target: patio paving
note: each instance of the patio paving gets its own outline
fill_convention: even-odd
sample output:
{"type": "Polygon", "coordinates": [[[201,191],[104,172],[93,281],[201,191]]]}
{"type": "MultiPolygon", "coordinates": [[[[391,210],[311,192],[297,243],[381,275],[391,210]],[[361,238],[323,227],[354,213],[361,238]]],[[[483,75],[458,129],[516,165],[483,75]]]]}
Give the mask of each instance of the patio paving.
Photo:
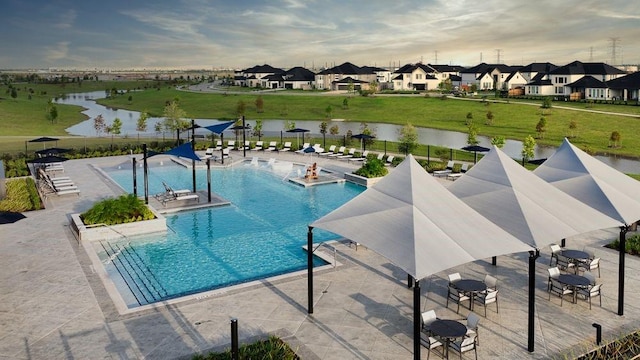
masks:
{"type": "MultiPolygon", "coordinates": [[[[24,214],[28,217],[13,224],[0,225],[0,359],[189,359],[194,353],[228,348],[230,344],[230,320],[237,317],[241,343],[274,334],[281,336],[305,359],[411,359],[413,355],[412,301],[413,291],[406,286],[407,274],[366,247],[350,247],[348,243],[337,242],[323,245],[328,253],[335,253],[340,266],[315,272],[314,278],[314,314],[307,314],[307,280],[305,275],[296,275],[209,296],[126,315],[119,314],[84,250],[69,230],[70,214],[85,211],[96,201],[122,193],[117,186],[101,176],[93,167],[128,161],[128,157],[72,160],[65,162],[65,175],[71,177],[81,191],[80,196],[50,197],[45,210],[24,214]]],[[[487,273],[498,278],[500,313],[490,304],[485,318],[482,306],[476,305],[475,311],[480,315],[478,358],[523,359],[571,358],[595,345],[595,330],[591,323],[601,323],[604,341],[639,328],[640,322],[640,260],[632,255],[626,258],[625,316],[617,316],[618,253],[601,246],[618,237],[618,229],[607,229],[567,239],[567,248],[582,249],[585,245],[601,258],[603,291],[602,308],[595,301],[592,311],[584,300],[575,304],[565,301],[561,308],[559,298],[548,299],[546,288],[550,249],[542,249],[536,270],[535,353],[527,352],[527,253],[498,257],[498,267],[492,266],[489,259],[460,266],[422,280],[422,311],[434,308],[440,318],[465,320],[468,310],[462,307],[458,315],[454,305],[446,309],[447,273],[460,272],[462,277],[482,280],[487,273]]],[[[319,166],[339,173],[358,167],[343,161],[292,154],[273,153],[266,156],[309,164],[317,161],[319,166]]],[[[236,152],[231,159],[236,162],[242,156],[236,152]]],[[[247,158],[265,155],[248,152],[247,158]]],[[[422,358],[427,359],[427,350],[423,347],[422,358]]]]}

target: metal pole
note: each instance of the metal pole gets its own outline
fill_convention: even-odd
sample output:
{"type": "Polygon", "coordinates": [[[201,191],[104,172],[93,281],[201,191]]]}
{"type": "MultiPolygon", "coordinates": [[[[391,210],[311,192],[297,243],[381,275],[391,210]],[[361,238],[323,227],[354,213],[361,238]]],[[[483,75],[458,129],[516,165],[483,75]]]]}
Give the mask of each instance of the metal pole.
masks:
{"type": "Polygon", "coordinates": [[[208,202],[211,203],[211,173],[210,162],[210,158],[207,158],[207,177],[208,181],[207,186],[208,198],[208,202]]]}
{"type": "Polygon", "coordinates": [[[597,323],[593,323],[592,326],[596,328],[596,344],[599,345],[601,344],[602,336],[602,327],[601,325],[597,323]]]}
{"type": "Polygon", "coordinates": [[[384,154],[386,157],[387,153],[387,142],[388,141],[384,140],[384,154]]]}
{"type": "Polygon", "coordinates": [[[230,323],[231,327],[231,356],[232,360],[237,360],[239,359],[238,340],[238,328],[237,319],[233,318],[230,323]]]}
{"type": "Polygon", "coordinates": [[[534,251],[529,251],[529,291],[528,298],[529,302],[528,311],[528,352],[534,352],[535,332],[534,324],[535,308],[535,268],[536,260],[539,255],[539,250],[537,249],[534,251]]]}
{"type": "MultiPolygon", "coordinates": [[[[191,136],[191,147],[192,151],[195,151],[195,126],[194,119],[192,119],[191,122],[191,129],[192,127],[191,136]]],[[[192,173],[193,191],[195,194],[196,190],[196,174],[195,161],[196,160],[192,159],[192,173]]]]}
{"type": "Polygon", "coordinates": [[[223,134],[222,132],[220,133],[221,139],[221,163],[224,164],[224,141],[223,134]]]}
{"type": "Polygon", "coordinates": [[[453,160],[454,160],[453,155],[453,148],[450,148],[450,159],[453,160]]]}
{"type": "Polygon", "coordinates": [[[619,272],[618,295],[618,315],[622,316],[624,312],[624,288],[625,266],[626,240],[626,232],[628,231],[629,227],[625,225],[620,228],[619,243],[619,272]]]}
{"type": "Polygon", "coordinates": [[[307,251],[308,273],[308,313],[311,314],[313,313],[313,232],[312,234],[313,227],[309,226],[308,228],[307,241],[307,251]]]}
{"type": "Polygon", "coordinates": [[[561,246],[563,249],[566,245],[566,239],[564,238],[562,239],[561,240],[561,246]]]}
{"type": "Polygon", "coordinates": [[[149,194],[148,185],[148,173],[147,152],[147,145],[145,142],[143,145],[143,164],[144,184],[145,204],[148,204],[148,192],[149,194]]]}
{"type": "Polygon", "coordinates": [[[421,345],[420,341],[421,323],[421,314],[420,293],[420,289],[419,280],[415,280],[414,287],[414,297],[413,301],[414,303],[414,317],[413,321],[414,329],[414,360],[420,360],[421,356],[421,345]]]}
{"type": "Polygon", "coordinates": [[[242,118],[243,134],[243,141],[242,145],[243,151],[243,157],[246,157],[246,148],[245,144],[246,140],[246,136],[245,132],[246,130],[245,121],[245,117],[243,114],[242,118]]]}
{"type": "Polygon", "coordinates": [[[180,129],[178,129],[180,128],[176,129],[176,137],[177,135],[176,143],[176,147],[180,145],[179,137],[180,133],[180,129]]]}
{"type": "Polygon", "coordinates": [[[494,256],[492,258],[492,265],[495,266],[497,265],[497,258],[498,257],[494,256]]]}
{"type": "Polygon", "coordinates": [[[408,288],[412,288],[414,284],[414,280],[413,278],[409,273],[408,275],[407,282],[407,286],[408,288]]]}
{"type": "Polygon", "coordinates": [[[133,192],[136,197],[137,197],[137,177],[136,170],[137,172],[136,165],[137,167],[136,161],[136,157],[132,158],[133,170],[133,192]]]}
{"type": "Polygon", "coordinates": [[[430,145],[427,145],[427,165],[430,166],[430,145]]]}

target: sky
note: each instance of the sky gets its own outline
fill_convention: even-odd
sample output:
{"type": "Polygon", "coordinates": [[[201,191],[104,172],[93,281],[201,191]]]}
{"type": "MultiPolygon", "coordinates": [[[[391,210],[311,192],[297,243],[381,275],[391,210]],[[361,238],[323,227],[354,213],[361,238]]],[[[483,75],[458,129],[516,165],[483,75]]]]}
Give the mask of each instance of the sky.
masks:
{"type": "Polygon", "coordinates": [[[640,4],[635,0],[385,0],[122,0],[2,0],[0,7],[0,69],[42,69],[53,68],[86,69],[179,69],[245,68],[264,63],[286,69],[296,66],[315,67],[338,65],[348,61],[360,66],[395,66],[416,62],[472,66],[481,62],[526,65],[532,62],[548,62],[563,65],[575,60],[613,63],[622,64],[640,64],[640,4]]]}

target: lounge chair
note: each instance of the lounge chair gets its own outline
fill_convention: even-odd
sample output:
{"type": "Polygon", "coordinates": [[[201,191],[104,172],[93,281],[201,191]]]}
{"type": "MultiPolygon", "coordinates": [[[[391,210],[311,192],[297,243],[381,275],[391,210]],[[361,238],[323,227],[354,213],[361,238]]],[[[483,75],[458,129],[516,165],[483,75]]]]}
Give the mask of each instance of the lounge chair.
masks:
{"type": "Polygon", "coordinates": [[[235,140],[229,140],[226,148],[225,149],[235,150],[235,140]]]}
{"type": "Polygon", "coordinates": [[[304,143],[301,149],[294,151],[297,153],[303,154],[305,153],[305,149],[309,147],[310,147],[310,143],[304,143]]]}
{"type": "Polygon", "coordinates": [[[222,150],[222,142],[221,140],[217,140],[216,142],[216,146],[212,149],[215,151],[218,150],[216,151],[222,150]]]}
{"type": "Polygon", "coordinates": [[[384,155],[384,153],[379,153],[376,158],[378,160],[383,161],[384,155]]]}
{"type": "Polygon", "coordinates": [[[265,149],[265,151],[277,151],[277,142],[275,141],[271,141],[269,144],[268,148],[265,149]]]}
{"type": "Polygon", "coordinates": [[[354,157],[355,152],[355,148],[350,148],[347,154],[336,157],[340,160],[347,160],[354,157]]]}
{"type": "Polygon", "coordinates": [[[315,144],[311,147],[313,148],[315,153],[318,154],[324,152],[325,149],[321,147],[321,144],[317,143],[319,144],[315,144]]]}
{"type": "Polygon", "coordinates": [[[360,157],[356,157],[348,159],[348,161],[354,161],[356,162],[361,161],[365,161],[369,153],[368,149],[367,151],[366,149],[361,155],[360,157]]]}
{"type": "Polygon", "coordinates": [[[461,165],[461,171],[458,173],[448,173],[447,175],[447,179],[450,180],[455,180],[463,175],[468,170],[469,164],[464,163],[464,164],[461,165]]]}
{"type": "Polygon", "coordinates": [[[207,148],[205,152],[204,159],[210,158],[213,157],[214,153],[214,148],[207,148]]]}
{"type": "Polygon", "coordinates": [[[231,148],[227,147],[222,150],[222,156],[223,160],[225,158],[229,158],[230,154],[230,152],[231,148]]]}
{"type": "Polygon", "coordinates": [[[173,201],[183,201],[196,199],[199,203],[199,198],[198,194],[192,192],[186,189],[174,190],[167,184],[163,181],[163,185],[165,189],[165,193],[162,193],[155,196],[166,208],[168,202],[173,201]]]}
{"type": "Polygon", "coordinates": [[[391,166],[393,163],[393,161],[395,157],[394,155],[391,155],[387,157],[385,164],[385,166],[391,166]]]}
{"type": "Polygon", "coordinates": [[[291,151],[291,142],[285,142],[282,149],[280,150],[283,151],[291,151]]]}
{"type": "Polygon", "coordinates": [[[54,193],[59,196],[69,194],[75,194],[79,195],[80,192],[77,187],[71,182],[57,183],[52,181],[48,174],[44,173],[45,176],[40,177],[41,182],[46,186],[46,190],[43,186],[41,188],[45,194],[48,193],[54,193]]]}
{"type": "Polygon", "coordinates": [[[328,156],[334,153],[336,148],[336,145],[331,145],[328,151],[324,152],[318,153],[319,156],[328,156]]]}
{"type": "Polygon", "coordinates": [[[255,147],[250,150],[253,150],[258,151],[263,150],[263,141],[257,141],[255,147]]]}
{"type": "Polygon", "coordinates": [[[330,155],[327,156],[333,158],[344,155],[345,150],[346,148],[345,146],[341,146],[336,152],[330,155]]]}
{"type": "Polygon", "coordinates": [[[250,142],[251,141],[247,140],[245,141],[244,142],[244,147],[240,146],[239,146],[238,150],[250,150],[250,142]]]}
{"type": "Polygon", "coordinates": [[[433,176],[445,176],[448,174],[452,173],[452,170],[454,165],[454,161],[449,160],[447,164],[445,169],[433,171],[433,176]]]}

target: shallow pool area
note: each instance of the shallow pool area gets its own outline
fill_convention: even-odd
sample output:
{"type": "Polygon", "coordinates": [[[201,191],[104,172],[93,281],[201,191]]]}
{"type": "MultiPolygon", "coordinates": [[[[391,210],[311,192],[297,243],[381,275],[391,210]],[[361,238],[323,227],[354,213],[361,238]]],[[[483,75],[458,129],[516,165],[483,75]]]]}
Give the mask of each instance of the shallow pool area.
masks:
{"type": "MultiPolygon", "coordinates": [[[[335,209],[362,192],[365,188],[349,183],[329,184],[304,188],[289,182],[287,178],[298,174],[300,166],[278,167],[279,171],[273,171],[262,163],[257,167],[247,163],[211,171],[211,190],[230,201],[232,205],[166,214],[168,229],[166,233],[96,242],[94,248],[108,275],[115,285],[129,309],[149,304],[306,269],[306,252],[301,247],[306,244],[308,224],[335,209]]],[[[190,169],[166,161],[153,163],[149,168],[149,194],[164,192],[163,181],[175,189],[188,189],[192,187],[192,174],[190,169]]],[[[133,177],[130,163],[101,169],[126,191],[132,192],[133,177]]],[[[206,170],[196,170],[197,189],[207,189],[206,170]]],[[[314,233],[314,240],[318,242],[335,239],[336,235],[317,229],[314,233]]],[[[143,182],[143,171],[136,171],[139,191],[143,182]]],[[[314,265],[326,264],[322,259],[316,258],[314,265]]]]}

